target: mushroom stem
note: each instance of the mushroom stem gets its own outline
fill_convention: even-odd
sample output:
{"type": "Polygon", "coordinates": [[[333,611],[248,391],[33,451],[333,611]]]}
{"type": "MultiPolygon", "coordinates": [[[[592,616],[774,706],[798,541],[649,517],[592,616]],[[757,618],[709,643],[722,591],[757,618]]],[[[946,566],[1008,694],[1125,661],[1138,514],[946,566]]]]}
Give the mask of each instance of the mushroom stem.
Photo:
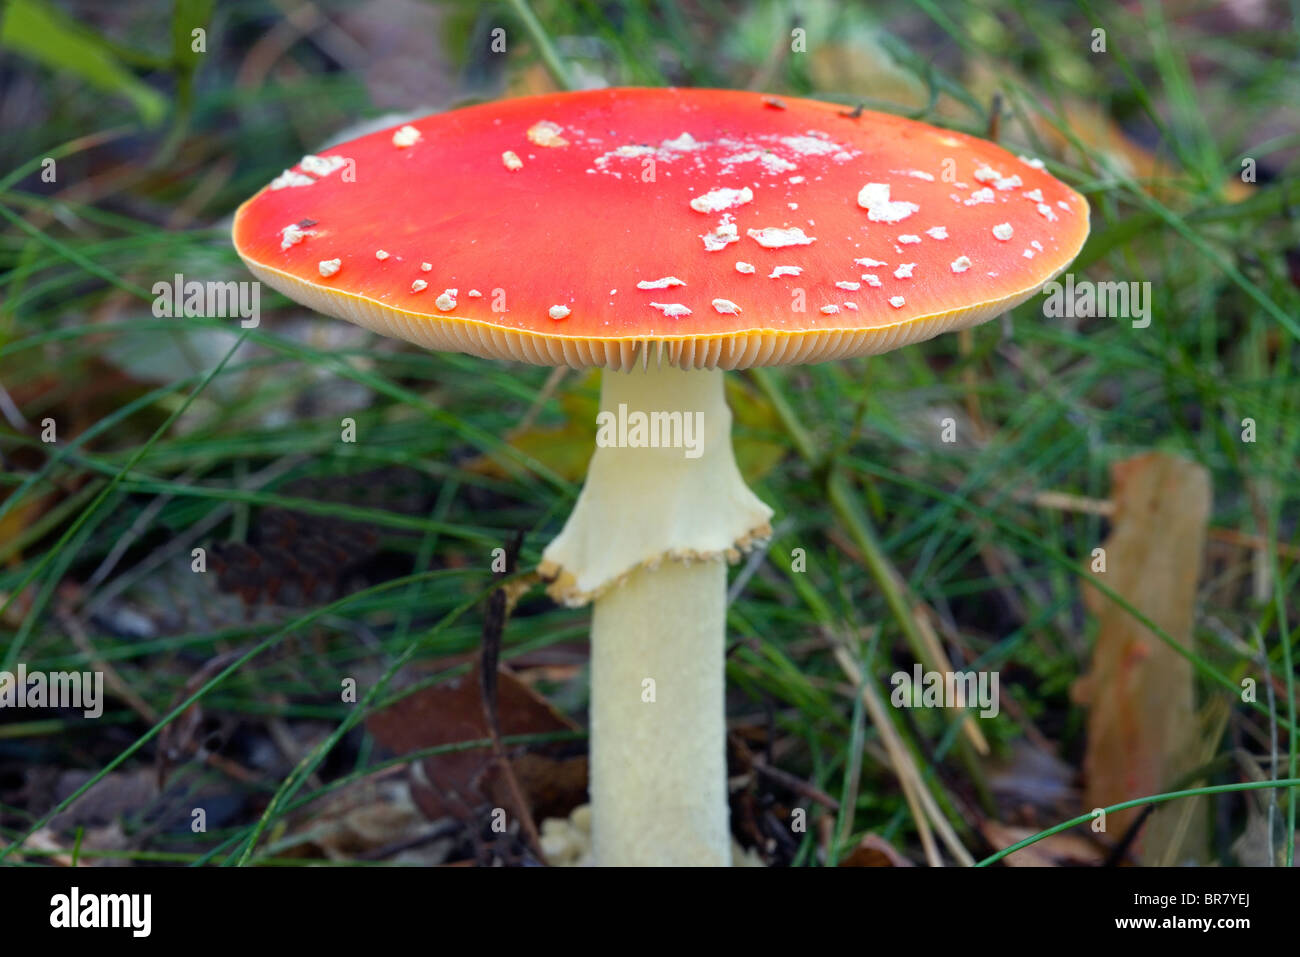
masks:
{"type": "Polygon", "coordinates": [[[725,759],[724,658],[726,564],[716,561],[690,563],[668,562],[655,569],[642,568],[595,603],[591,633],[590,789],[592,802],[593,858],[601,866],[727,866],[731,860],[725,759]]]}
{"type": "Polygon", "coordinates": [[[590,785],[594,860],[601,865],[727,865],[730,859],[725,756],[724,669],[726,562],[768,534],[771,511],[746,487],[734,460],[722,370],[692,371],[654,365],[604,374],[596,450],[581,494],[563,531],[544,552],[542,567],[553,595],[571,605],[593,600],[590,785]]]}

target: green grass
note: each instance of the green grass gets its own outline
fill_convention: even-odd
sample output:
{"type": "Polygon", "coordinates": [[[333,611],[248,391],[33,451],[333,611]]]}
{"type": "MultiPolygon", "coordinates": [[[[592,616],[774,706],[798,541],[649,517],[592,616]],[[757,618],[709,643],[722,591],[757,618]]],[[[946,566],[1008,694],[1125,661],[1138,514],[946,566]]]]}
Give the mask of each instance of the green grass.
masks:
{"type": "MultiPolygon", "coordinates": [[[[770,712],[786,770],[840,800],[833,857],[875,832],[919,858],[916,829],[872,726],[825,639],[843,640],[877,683],[916,658],[910,595],[926,602],[957,632],[972,667],[999,670],[1019,712],[979,724],[999,755],[1034,721],[1076,765],[1084,727],[1068,686],[1087,669],[1092,626],[1078,599],[1085,558],[1106,532],[1102,518],[1033,507],[1016,493],[1044,489],[1106,499],[1111,463],[1150,448],[1179,454],[1208,468],[1214,485],[1213,527],[1260,537],[1271,590],[1262,600],[1217,578],[1248,573],[1251,552],[1229,550],[1200,584],[1192,660],[1201,709],[1220,699],[1231,707],[1218,755],[1242,748],[1265,757],[1275,728],[1283,787],[1238,783],[1236,767],[1222,765],[1204,780],[1230,812],[1215,819],[1214,854],[1225,865],[1246,813],[1237,790],[1262,787],[1283,814],[1281,846],[1294,847],[1297,759],[1295,670],[1300,563],[1278,544],[1300,545],[1300,320],[1297,134],[1300,35],[1298,27],[1217,32],[1189,17],[1171,21],[1160,3],[801,4],[645,3],[521,3],[440,5],[442,35],[428,37],[462,101],[499,95],[505,86],[601,76],[610,84],[749,86],[890,110],[983,135],[989,98],[974,76],[994,74],[1005,105],[1002,138],[1012,151],[1050,155],[1042,131],[1054,127],[1076,160],[1048,167],[1089,197],[1094,231],[1074,270],[1080,278],[1151,281],[1151,327],[1044,319],[1037,299],[976,330],[966,354],[952,335],[886,357],[742,374],[779,426],[740,431],[790,449],[755,488],[777,511],[778,537],[729,610],[734,713],[770,712]],[[1069,100],[1089,101],[1147,141],[1167,165],[1158,183],[1137,180],[1065,119],[1069,100]],[[895,101],[849,80],[869,37],[920,95],[895,101]],[[988,435],[956,446],[937,442],[930,421],[962,409],[976,398],[988,435]],[[1270,174],[1237,203],[1222,192],[1247,156],[1270,174]],[[1286,694],[1241,703],[1240,679],[1277,676],[1286,694]],[[486,31],[502,23],[511,37],[505,57],[484,56],[486,31]],[[793,25],[808,30],[808,55],[780,52],[793,25]],[[1108,54],[1087,52],[1092,27],[1107,29],[1108,54]],[[1256,419],[1259,441],[1239,441],[1242,418],[1256,419]],[[789,572],[793,548],[806,550],[807,573],[789,572]],[[998,573],[980,559],[989,547],[1007,559],[998,573]]],[[[88,87],[86,77],[7,56],[5,82],[32,101],[20,124],[0,131],[0,381],[30,428],[0,419],[0,668],[82,669],[93,659],[66,629],[63,615],[79,620],[93,648],[160,717],[151,725],[113,696],[99,723],[39,713],[0,725],[0,765],[112,770],[148,765],[164,724],[194,702],[241,723],[325,721],[333,728],[291,771],[246,787],[258,810],[205,835],[159,833],[121,861],[290,866],[279,829],[329,795],[382,766],[357,729],[373,710],[453,673],[424,673],[401,693],[390,685],[405,665],[477,650],[492,550],[523,530],[522,566],[530,568],[571,507],[578,485],[502,440],[538,398],[549,370],[430,353],[336,329],[265,289],[262,327],[246,331],[229,321],[155,319],[150,284],[175,273],[245,279],[225,226],[232,209],[295,158],[352,121],[381,113],[359,75],[333,65],[328,41],[300,37],[255,86],[237,84],[244,51],[281,17],[270,3],[217,3],[197,70],[163,52],[150,79],[169,97],[168,120],[146,128],[131,95],[88,87]],[[327,527],[369,528],[382,558],[359,586],[298,609],[264,603],[248,611],[189,569],[191,547],[247,540],[274,507],[327,527]],[[124,608],[164,623],[142,638],[121,632],[124,608]],[[185,682],[204,661],[230,651],[235,657],[195,689],[185,682]],[[366,676],[357,706],[337,702],[340,675],[366,676]],[[355,417],[362,441],[338,442],[343,414],[355,417]],[[41,444],[37,422],[57,419],[59,443],[41,444]],[[56,184],[34,178],[46,156],[59,163],[56,184]],[[357,762],[348,770],[325,767],[342,751],[357,762]]],[[[987,771],[947,720],[915,712],[894,721],[932,794],[975,859],[998,857],[973,828],[987,771]]],[[[506,627],[504,657],[584,639],[587,613],[552,606],[533,591],[506,627]]],[[[112,40],[146,53],[171,50],[171,3],[144,4],[112,21],[112,40]]],[[[51,814],[0,805],[6,843],[40,828],[51,814]]],[[[818,863],[812,827],[795,861],[818,863]]],[[[221,781],[216,770],[191,763],[195,782],[221,781]]],[[[582,675],[563,700],[585,704],[582,675]]],[[[562,421],[553,396],[538,421],[562,421]]]]}

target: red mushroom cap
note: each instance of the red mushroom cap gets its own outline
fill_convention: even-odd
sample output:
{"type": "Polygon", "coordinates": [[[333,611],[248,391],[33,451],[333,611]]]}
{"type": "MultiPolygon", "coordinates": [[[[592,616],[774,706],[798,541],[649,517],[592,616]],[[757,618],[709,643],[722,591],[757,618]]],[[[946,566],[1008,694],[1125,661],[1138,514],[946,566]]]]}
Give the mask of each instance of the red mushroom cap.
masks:
{"type": "Polygon", "coordinates": [[[431,116],[308,156],[240,207],[233,226],[234,245],[251,270],[269,285],[320,311],[431,348],[552,365],[627,367],[644,345],[657,343],[669,360],[685,368],[777,365],[877,353],[983,321],[1025,300],[1068,265],[1087,237],[1089,210],[1083,197],[1044,171],[1040,162],[1016,157],[990,142],[890,115],[744,92],[689,89],[605,89],[507,100],[431,116]]]}

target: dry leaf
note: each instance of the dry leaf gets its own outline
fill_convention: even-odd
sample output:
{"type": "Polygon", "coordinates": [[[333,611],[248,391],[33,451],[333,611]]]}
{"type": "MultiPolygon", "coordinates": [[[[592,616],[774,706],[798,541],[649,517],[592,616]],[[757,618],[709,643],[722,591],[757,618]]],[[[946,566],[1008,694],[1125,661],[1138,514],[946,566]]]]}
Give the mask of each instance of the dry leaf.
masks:
{"type": "MultiPolygon", "coordinates": [[[[1193,697],[1192,665],[1094,587],[1085,586],[1085,604],[1100,622],[1090,673],[1075,684],[1074,698],[1089,707],[1085,761],[1086,808],[1101,807],[1162,791],[1194,766],[1198,727],[1193,697]]],[[[1211,504],[1209,474],[1202,466],[1168,455],[1150,452],[1112,466],[1114,513],[1111,533],[1104,544],[1105,572],[1095,576],[1137,608],[1183,647],[1190,649],[1196,592],[1211,504]]],[[[1201,859],[1205,850],[1206,822],[1203,812],[1179,838],[1174,813],[1186,814],[1185,809],[1162,808],[1150,817],[1134,848],[1143,861],[1201,859]]],[[[1136,808],[1110,815],[1106,831],[1117,842],[1142,809],[1136,808]]]]}
{"type": "Polygon", "coordinates": [[[404,778],[364,778],[329,796],[309,813],[290,834],[307,838],[301,847],[314,848],[331,860],[381,859],[395,862],[434,865],[444,863],[453,842],[447,828],[428,822],[412,799],[409,782],[404,778]]]}
{"type": "MultiPolygon", "coordinates": [[[[1066,833],[1059,833],[1040,840],[1007,856],[1003,861],[1007,866],[1022,867],[1094,866],[1100,864],[1104,858],[1102,850],[1095,844],[1082,836],[1066,833]]],[[[993,820],[985,820],[978,827],[987,841],[996,848],[1004,848],[1037,833],[1039,829],[1034,828],[1009,826],[993,820]]]]}
{"type": "Polygon", "coordinates": [[[102,851],[123,851],[131,847],[132,842],[123,829],[119,819],[107,824],[83,828],[80,835],[73,833],[61,834],[48,827],[36,831],[16,853],[18,859],[45,866],[71,867],[74,863],[74,848],[77,848],[76,867],[130,867],[132,863],[126,856],[101,855],[89,852],[102,851]]]}
{"type": "Polygon", "coordinates": [[[913,863],[898,851],[886,840],[876,835],[867,834],[851,852],[840,861],[839,867],[914,867],[913,863]]]}
{"type": "MultiPolygon", "coordinates": [[[[467,674],[405,697],[367,720],[367,727],[381,745],[398,755],[430,747],[484,739],[489,736],[482,702],[478,666],[467,674]]],[[[505,807],[511,804],[495,767],[491,749],[484,747],[429,756],[412,773],[412,798],[430,820],[451,816],[467,822],[476,820],[476,809],[487,803],[505,807]]],[[[525,747],[507,747],[514,773],[536,818],[566,815],[586,798],[586,756],[570,754],[574,746],[563,743],[525,747]]],[[[498,676],[497,707],[501,736],[577,730],[577,726],[504,668],[498,676]]]]}

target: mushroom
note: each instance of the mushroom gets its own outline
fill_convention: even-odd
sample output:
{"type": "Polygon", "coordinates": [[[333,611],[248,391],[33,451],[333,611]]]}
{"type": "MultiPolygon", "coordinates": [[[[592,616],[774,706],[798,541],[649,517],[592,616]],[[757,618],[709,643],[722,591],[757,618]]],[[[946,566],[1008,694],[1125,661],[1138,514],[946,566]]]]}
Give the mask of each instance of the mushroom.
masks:
{"type": "Polygon", "coordinates": [[[234,245],[255,276],[317,311],[429,348],[537,364],[604,367],[597,448],[573,513],[544,553],[541,569],[553,598],[573,607],[593,602],[590,726],[594,856],[600,864],[728,864],[730,857],[724,723],[725,566],[769,537],[771,510],[745,485],[733,455],[722,370],[812,362],[881,353],[985,321],[1027,299],[1073,260],[1088,233],[1087,201],[1041,168],[986,141],[893,116],[791,98],[775,111],[757,93],[678,89],[603,89],[507,100],[443,113],[334,147],[319,161],[296,167],[239,207],[233,226],[234,245]],[[314,222],[298,242],[284,244],[285,223],[314,222]],[[350,163],[357,174],[346,179],[333,170],[350,163]]]}

